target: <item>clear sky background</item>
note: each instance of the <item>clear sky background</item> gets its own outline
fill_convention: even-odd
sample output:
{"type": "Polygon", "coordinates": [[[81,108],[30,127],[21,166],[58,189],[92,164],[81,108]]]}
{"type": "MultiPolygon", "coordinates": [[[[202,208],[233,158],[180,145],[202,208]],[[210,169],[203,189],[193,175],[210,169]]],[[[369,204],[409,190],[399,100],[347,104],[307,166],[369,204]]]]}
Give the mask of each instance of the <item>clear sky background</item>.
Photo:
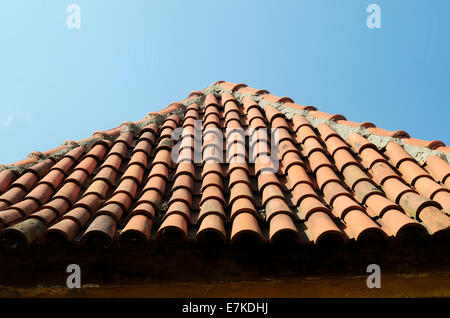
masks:
{"type": "Polygon", "coordinates": [[[449,145],[450,93],[450,1],[376,0],[367,1],[351,0],[279,0],[275,1],[245,0],[210,1],[202,0],[119,1],[79,0],[28,1],[12,0],[0,2],[0,163],[6,164],[23,159],[32,151],[43,151],[59,146],[65,139],[78,140],[89,136],[95,131],[113,128],[125,121],[133,121],[143,118],[147,112],[160,110],[172,102],[185,98],[191,91],[201,89],[218,80],[243,82],[252,87],[266,89],[277,96],[289,96],[300,104],[313,105],[328,113],[339,113],[356,122],[371,121],[379,127],[391,130],[405,130],[413,137],[429,140],[439,139],[449,145]],[[381,29],[368,29],[366,7],[373,2],[381,7],[381,29]],[[81,29],[67,28],[67,5],[77,3],[81,9],[81,29]]]}

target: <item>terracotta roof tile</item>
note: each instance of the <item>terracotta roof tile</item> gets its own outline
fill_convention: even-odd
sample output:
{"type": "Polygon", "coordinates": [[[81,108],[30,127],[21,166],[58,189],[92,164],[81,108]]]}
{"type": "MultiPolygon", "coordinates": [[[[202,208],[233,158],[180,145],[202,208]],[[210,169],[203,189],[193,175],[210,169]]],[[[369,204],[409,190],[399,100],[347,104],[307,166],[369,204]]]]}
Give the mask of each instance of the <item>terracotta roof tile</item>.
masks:
{"type": "Polygon", "coordinates": [[[438,141],[425,141],[412,138],[404,131],[391,131],[376,127],[371,122],[357,123],[346,120],[344,116],[328,114],[313,107],[296,104],[289,97],[281,97],[245,85],[220,81],[216,84],[219,89],[192,92],[188,98],[134,123],[128,122],[79,142],[68,142],[57,148],[44,152],[33,152],[28,159],[0,168],[0,235],[23,240],[24,244],[45,244],[59,240],[95,247],[118,243],[134,244],[139,241],[154,244],[154,240],[175,238],[213,244],[239,244],[250,241],[310,240],[318,245],[326,241],[377,240],[390,236],[402,237],[410,231],[419,231],[425,236],[450,231],[450,167],[445,145],[438,141]],[[411,146],[437,150],[420,162],[408,150],[411,146]],[[371,134],[387,141],[383,149],[368,140],[371,134]],[[179,141],[172,139],[173,131],[184,127],[179,141]],[[202,120],[202,126],[197,128],[195,120],[202,120]],[[171,156],[174,149],[179,151],[179,156],[171,156]]]}
{"type": "Polygon", "coordinates": [[[208,214],[202,220],[196,236],[199,241],[217,242],[217,239],[212,239],[212,237],[218,238],[221,242],[225,243],[226,239],[226,233],[223,219],[219,216],[215,214],[208,214]]]}
{"type": "Polygon", "coordinates": [[[444,184],[449,188],[450,188],[450,164],[445,161],[441,158],[437,156],[433,155],[432,155],[428,157],[427,162],[427,166],[426,166],[432,175],[434,176],[435,180],[444,184]]]}

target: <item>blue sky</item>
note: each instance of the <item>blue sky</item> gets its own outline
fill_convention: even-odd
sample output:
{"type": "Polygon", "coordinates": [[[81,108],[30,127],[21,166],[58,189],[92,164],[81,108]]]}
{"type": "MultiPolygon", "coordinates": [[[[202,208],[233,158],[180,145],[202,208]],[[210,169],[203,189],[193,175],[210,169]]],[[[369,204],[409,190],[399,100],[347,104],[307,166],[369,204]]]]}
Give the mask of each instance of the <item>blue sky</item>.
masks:
{"type": "Polygon", "coordinates": [[[201,0],[119,1],[80,0],[26,1],[1,1],[0,13],[0,163],[7,164],[24,158],[32,151],[44,151],[58,146],[65,140],[78,140],[89,136],[95,131],[113,128],[125,121],[133,121],[143,118],[147,112],[163,109],[171,102],[184,99],[190,91],[201,89],[218,80],[245,83],[252,87],[266,89],[277,96],[289,96],[300,104],[313,105],[328,113],[339,113],[356,122],[370,121],[382,128],[407,131],[411,136],[427,140],[439,139],[449,145],[450,85],[449,39],[450,23],[450,1],[374,0],[370,1],[342,0],[317,1],[283,0],[272,1],[250,0],[205,1],[201,0]],[[81,29],[69,29],[66,24],[67,8],[73,2],[81,7],[81,29]],[[381,7],[381,29],[368,29],[366,7],[373,2],[381,7]]]}

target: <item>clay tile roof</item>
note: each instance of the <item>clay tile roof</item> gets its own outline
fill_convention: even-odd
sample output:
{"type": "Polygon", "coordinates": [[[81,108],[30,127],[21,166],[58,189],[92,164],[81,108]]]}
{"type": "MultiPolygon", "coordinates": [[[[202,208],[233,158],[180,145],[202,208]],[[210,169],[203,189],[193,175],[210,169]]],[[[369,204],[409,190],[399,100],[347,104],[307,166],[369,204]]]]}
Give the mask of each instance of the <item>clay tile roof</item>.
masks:
{"type": "Polygon", "coordinates": [[[270,243],[286,239],[309,244],[319,244],[324,241],[346,242],[400,237],[412,230],[431,236],[450,231],[450,171],[448,146],[439,141],[426,141],[414,138],[404,131],[391,131],[376,127],[371,122],[355,123],[340,114],[329,114],[314,107],[297,104],[289,97],[278,97],[265,90],[252,88],[244,84],[219,81],[209,88],[189,93],[187,98],[158,112],[153,112],[137,122],[128,122],[83,140],[66,142],[61,147],[42,152],[34,151],[25,160],[9,165],[0,165],[0,244],[13,244],[15,239],[24,245],[46,244],[51,240],[60,240],[68,244],[92,246],[118,244],[138,241],[153,245],[173,237],[182,240],[237,245],[243,242],[270,243]]]}

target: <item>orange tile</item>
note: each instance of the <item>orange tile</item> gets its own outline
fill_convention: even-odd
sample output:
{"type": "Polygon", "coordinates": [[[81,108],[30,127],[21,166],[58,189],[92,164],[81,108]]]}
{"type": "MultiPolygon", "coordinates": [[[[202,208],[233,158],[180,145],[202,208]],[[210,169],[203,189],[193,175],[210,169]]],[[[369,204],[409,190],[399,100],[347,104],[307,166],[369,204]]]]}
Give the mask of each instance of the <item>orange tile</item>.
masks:
{"type": "Polygon", "coordinates": [[[214,214],[219,216],[223,218],[225,221],[226,217],[226,216],[223,203],[219,200],[215,199],[206,199],[201,205],[201,206],[198,218],[198,222],[200,223],[203,218],[210,214],[214,214]]]}
{"type": "Polygon", "coordinates": [[[310,184],[306,183],[299,183],[291,190],[292,196],[292,202],[297,206],[299,206],[300,202],[305,198],[307,197],[311,197],[318,198],[318,195],[310,184]]]}
{"type": "Polygon", "coordinates": [[[404,131],[400,130],[396,131],[395,132],[380,128],[376,127],[377,128],[371,127],[369,127],[368,130],[373,134],[374,134],[387,137],[402,138],[408,138],[410,137],[408,133],[404,131]]]}
{"type": "Polygon", "coordinates": [[[251,185],[250,181],[248,177],[248,172],[242,169],[234,169],[229,175],[230,179],[229,180],[229,188],[232,189],[233,187],[234,186],[240,183],[244,183],[251,187],[251,185]]]}
{"type": "Polygon", "coordinates": [[[344,195],[340,195],[342,196],[338,196],[332,203],[333,207],[333,211],[332,209],[333,214],[337,217],[345,220],[346,218],[347,213],[351,211],[358,210],[363,212],[364,213],[365,211],[357,202],[348,196],[344,195]]]}
{"type": "Polygon", "coordinates": [[[386,211],[392,210],[396,210],[401,211],[401,208],[393,202],[389,200],[383,196],[379,194],[376,194],[369,196],[365,203],[369,208],[375,212],[377,216],[382,217],[386,211]]]}
{"type": "Polygon", "coordinates": [[[351,210],[346,214],[345,221],[347,225],[350,229],[355,239],[359,240],[366,235],[375,235],[380,238],[384,238],[385,234],[379,226],[369,217],[363,212],[359,210],[351,210]]]}
{"type": "Polygon", "coordinates": [[[287,122],[285,118],[283,117],[276,117],[271,121],[271,125],[272,129],[281,128],[287,128],[289,127],[287,122]]]}
{"type": "Polygon", "coordinates": [[[0,212],[0,224],[4,227],[6,227],[12,224],[16,223],[24,218],[24,214],[22,214],[19,210],[15,209],[8,209],[0,212]]]}
{"type": "Polygon", "coordinates": [[[294,103],[294,102],[291,98],[287,97],[280,97],[273,95],[269,93],[263,95],[263,99],[264,99],[270,102],[275,103],[283,103],[287,102],[294,103]]]}
{"type": "Polygon", "coordinates": [[[126,170],[120,179],[120,182],[129,179],[133,180],[136,184],[140,184],[142,182],[144,174],[144,168],[141,167],[143,166],[133,164],[133,165],[128,166],[126,170]]]}
{"type": "Polygon", "coordinates": [[[349,150],[349,149],[344,148],[337,150],[334,154],[334,158],[336,166],[341,173],[347,166],[352,165],[359,167],[360,166],[359,162],[355,159],[349,150]]]}
{"type": "Polygon", "coordinates": [[[392,178],[398,179],[401,180],[401,177],[387,164],[383,162],[377,162],[372,166],[371,170],[372,174],[373,174],[377,181],[377,183],[382,185],[388,180],[392,178]]]}
{"type": "Polygon", "coordinates": [[[62,188],[57,192],[53,198],[53,199],[58,198],[62,198],[73,204],[79,196],[81,189],[80,185],[77,184],[72,182],[69,182],[64,184],[62,188]]]}
{"type": "Polygon", "coordinates": [[[346,196],[351,197],[351,194],[343,187],[341,183],[336,181],[334,181],[327,183],[324,187],[322,191],[323,191],[324,197],[328,204],[333,205],[336,198],[340,196],[346,196]]]}
{"type": "Polygon", "coordinates": [[[339,137],[335,136],[329,136],[327,140],[325,142],[328,152],[334,157],[336,152],[341,149],[344,149],[350,152],[351,151],[349,146],[339,137]]]}
{"type": "Polygon", "coordinates": [[[325,150],[325,149],[316,138],[308,138],[304,140],[303,147],[303,155],[309,157],[313,152],[317,151],[321,151],[325,154],[327,154],[327,152],[325,150]]]}
{"type": "Polygon", "coordinates": [[[211,233],[217,237],[218,237],[221,242],[226,242],[226,234],[224,226],[224,222],[222,218],[217,215],[213,214],[209,214],[202,220],[196,236],[199,241],[211,241],[211,237],[207,233],[211,233]]]}
{"type": "Polygon", "coordinates": [[[402,141],[407,144],[417,147],[424,147],[429,148],[433,150],[438,148],[441,147],[445,147],[445,145],[443,142],[436,140],[431,141],[427,141],[419,139],[413,138],[404,138],[402,141]]]}
{"type": "Polygon", "coordinates": [[[157,210],[155,207],[156,203],[151,203],[140,201],[138,201],[143,203],[141,203],[139,203],[131,212],[129,217],[130,221],[135,215],[144,215],[151,219],[155,218],[156,214],[157,214],[157,210]]]}
{"type": "Polygon", "coordinates": [[[285,101],[283,105],[294,109],[301,110],[318,110],[313,106],[304,106],[296,103],[288,102],[290,101],[285,101]]]}
{"type": "Polygon", "coordinates": [[[79,231],[79,227],[77,223],[74,221],[70,219],[65,219],[50,227],[44,234],[43,236],[44,236],[43,240],[45,241],[50,237],[55,236],[55,233],[62,236],[68,242],[72,241],[79,231]]]}
{"type": "Polygon", "coordinates": [[[163,220],[164,220],[168,217],[173,214],[177,214],[182,216],[185,217],[187,222],[190,223],[191,219],[190,209],[189,205],[184,202],[180,201],[176,201],[169,206],[165,215],[164,216],[163,220]]]}
{"type": "Polygon", "coordinates": [[[431,234],[435,234],[442,231],[448,230],[450,227],[450,216],[446,215],[441,211],[437,208],[433,206],[427,206],[422,209],[420,213],[420,218],[427,227],[430,233],[431,234]]]}
{"type": "Polygon", "coordinates": [[[213,173],[209,173],[211,174],[208,174],[204,177],[202,182],[201,191],[203,191],[209,186],[215,186],[219,187],[222,192],[223,190],[223,183],[222,178],[219,174],[213,173]]]}
{"type": "Polygon", "coordinates": [[[110,244],[114,236],[117,226],[117,224],[113,217],[106,215],[100,215],[95,218],[88,228],[84,233],[81,239],[81,244],[83,245],[89,242],[90,240],[95,238],[104,240],[110,244]]]}
{"type": "Polygon", "coordinates": [[[363,165],[368,168],[370,168],[376,163],[383,163],[383,162],[387,164],[388,162],[378,151],[372,148],[366,148],[361,151],[360,156],[361,157],[363,161],[363,165]]]}
{"type": "Polygon", "coordinates": [[[371,180],[367,175],[361,168],[361,167],[354,165],[349,165],[344,168],[343,169],[342,173],[345,179],[346,184],[353,190],[357,182],[362,181],[367,181],[371,182],[371,180]]]}
{"type": "Polygon", "coordinates": [[[108,154],[108,156],[116,155],[122,158],[123,159],[125,159],[127,153],[128,147],[123,143],[116,143],[111,149],[108,154]]]}
{"type": "Polygon", "coordinates": [[[76,166],[72,172],[72,174],[78,170],[80,170],[85,171],[87,175],[91,174],[97,166],[98,162],[94,157],[86,157],[76,166]]]}
{"type": "Polygon", "coordinates": [[[180,174],[175,180],[173,185],[172,187],[172,191],[174,191],[180,188],[184,188],[188,190],[192,189],[194,185],[194,180],[192,176],[187,174],[180,174]]]}
{"type": "Polygon", "coordinates": [[[426,159],[427,166],[432,174],[436,181],[442,182],[444,184],[449,188],[450,188],[450,164],[449,164],[441,158],[435,155],[431,155],[426,159]]]}
{"type": "Polygon", "coordinates": [[[276,241],[283,236],[288,235],[298,241],[299,239],[298,231],[290,215],[282,214],[276,214],[270,219],[269,232],[269,236],[271,241],[276,241]]]}
{"type": "Polygon", "coordinates": [[[50,186],[54,189],[56,189],[61,183],[61,182],[65,176],[63,172],[59,170],[51,170],[46,176],[39,181],[39,184],[46,184],[50,186]]]}
{"type": "Polygon", "coordinates": [[[122,142],[126,144],[127,146],[131,146],[131,143],[133,139],[133,134],[129,131],[125,131],[120,134],[118,138],[115,139],[115,143],[122,142]]]}
{"type": "Polygon", "coordinates": [[[318,168],[325,166],[329,166],[327,167],[333,168],[333,166],[328,158],[324,153],[320,151],[316,151],[311,154],[308,159],[309,159],[310,167],[313,173],[316,173],[318,168]]]}
{"type": "Polygon", "coordinates": [[[127,194],[131,197],[134,198],[136,194],[138,189],[138,185],[135,180],[131,179],[123,179],[125,180],[121,181],[119,185],[114,192],[115,193],[123,193],[127,194]]]}
{"type": "Polygon", "coordinates": [[[35,185],[38,180],[38,176],[35,174],[31,172],[26,172],[24,174],[11,184],[11,187],[19,187],[23,189],[27,192],[35,185]]]}
{"type": "Polygon", "coordinates": [[[157,164],[153,165],[149,174],[149,180],[153,177],[158,177],[156,176],[163,178],[167,183],[169,176],[169,167],[164,163],[159,163],[161,164],[157,164]]]}
{"type": "Polygon", "coordinates": [[[157,238],[162,238],[170,233],[175,233],[180,236],[184,239],[187,239],[187,231],[188,225],[186,219],[182,215],[176,214],[172,214],[165,219],[159,229],[157,233],[157,238]]]}
{"type": "Polygon", "coordinates": [[[227,172],[229,174],[233,173],[231,172],[237,169],[242,169],[248,172],[249,170],[249,169],[248,165],[246,161],[242,162],[238,161],[233,161],[229,163],[229,166],[227,172]]]}
{"type": "MultiPolygon", "coordinates": [[[[102,180],[106,182],[110,185],[115,185],[115,183],[117,175],[117,171],[112,168],[108,167],[105,167],[100,170],[97,173],[94,178],[94,180],[102,180]]],[[[79,177],[72,177],[72,175],[67,179],[72,180],[73,180],[77,182],[79,185],[83,184],[87,177],[86,173],[85,175],[79,177]]],[[[83,172],[81,171],[76,171],[79,172],[83,172]]]]}
{"type": "Polygon", "coordinates": [[[44,209],[39,210],[39,211],[32,214],[27,218],[31,219],[35,219],[40,221],[46,225],[44,226],[48,226],[59,216],[53,210],[44,208],[44,209]]]}
{"type": "Polygon", "coordinates": [[[61,220],[68,219],[73,220],[78,225],[77,227],[78,229],[84,227],[87,223],[91,215],[90,211],[87,209],[83,207],[78,207],[71,210],[62,217],[61,220]]]}
{"type": "Polygon", "coordinates": [[[101,161],[104,157],[107,151],[108,147],[111,143],[110,142],[102,141],[102,143],[99,143],[92,147],[90,151],[86,154],[86,157],[91,157],[96,159],[99,161],[101,161]]]}
{"type": "Polygon", "coordinates": [[[360,154],[364,149],[368,148],[372,148],[376,150],[377,150],[377,147],[372,143],[362,136],[356,133],[353,132],[348,135],[348,142],[353,148],[356,152],[360,154]]]}
{"type": "MultiPolygon", "coordinates": [[[[169,205],[175,202],[180,201],[185,203],[190,207],[192,207],[192,195],[190,191],[184,188],[180,188],[176,190],[175,190],[172,195],[169,201],[169,205]]],[[[213,187],[208,187],[211,188],[215,188],[213,187]]],[[[222,193],[220,192],[219,192],[220,194],[222,193]]]]}
{"type": "Polygon", "coordinates": [[[239,197],[231,203],[230,201],[231,208],[231,212],[230,219],[233,220],[238,214],[243,213],[250,213],[254,215],[256,217],[258,217],[255,206],[254,205],[254,201],[246,197],[239,197]]]}
{"type": "Polygon", "coordinates": [[[37,186],[24,197],[27,198],[32,198],[37,201],[41,205],[42,205],[48,202],[48,201],[54,193],[55,192],[54,187],[49,185],[50,184],[42,183],[37,186]]]}
{"type": "Polygon", "coordinates": [[[395,209],[392,209],[385,211],[382,217],[383,222],[386,224],[390,232],[395,236],[399,237],[406,236],[409,229],[415,230],[416,229],[425,235],[426,235],[427,231],[421,224],[395,209]]]}
{"type": "Polygon", "coordinates": [[[254,165],[255,165],[255,172],[256,174],[265,173],[276,173],[278,169],[277,168],[270,157],[266,155],[261,155],[256,158],[254,165]]]}
{"type": "Polygon", "coordinates": [[[264,188],[262,192],[262,202],[263,206],[266,206],[271,199],[278,198],[284,200],[286,200],[282,191],[279,185],[270,184],[265,187],[264,188]]]}
{"type": "Polygon", "coordinates": [[[72,168],[75,163],[75,161],[70,157],[67,156],[67,155],[62,158],[54,165],[52,166],[51,170],[57,170],[65,174],[72,168]]]}
{"type": "Polygon", "coordinates": [[[291,210],[285,200],[278,197],[274,197],[267,200],[265,208],[266,212],[266,222],[270,222],[272,218],[279,214],[284,214],[292,216],[294,216],[293,212],[291,210]]]}
{"type": "Polygon", "coordinates": [[[117,224],[120,220],[124,212],[124,208],[120,205],[116,203],[106,203],[96,214],[97,218],[102,215],[107,215],[113,218],[117,224]]]}
{"type": "Polygon", "coordinates": [[[415,187],[415,183],[418,179],[423,177],[432,179],[432,177],[423,169],[417,164],[415,162],[411,161],[403,161],[400,165],[398,169],[402,175],[403,179],[404,179],[410,184],[415,187]]]}
{"type": "Polygon", "coordinates": [[[298,154],[294,152],[289,152],[283,156],[282,165],[282,170],[283,174],[289,173],[289,169],[293,166],[297,165],[302,167],[305,168],[306,166],[304,162],[298,154]]]}
{"type": "MultiPolygon", "coordinates": [[[[138,165],[144,169],[146,169],[147,168],[148,158],[150,152],[144,152],[144,150],[136,147],[133,151],[133,154],[129,161],[128,166],[134,165],[138,165]]],[[[149,144],[148,143],[147,141],[142,141],[137,145],[143,145],[147,148],[149,144]]]]}
{"type": "Polygon", "coordinates": [[[93,182],[92,182],[90,186],[86,190],[84,195],[90,194],[94,194],[101,198],[105,198],[110,187],[108,183],[106,181],[102,180],[97,180],[93,182]]]}
{"type": "Polygon", "coordinates": [[[50,159],[44,159],[28,168],[23,172],[23,175],[29,172],[31,172],[35,174],[38,178],[42,178],[48,172],[55,162],[56,161],[52,158],[50,159]]]}
{"type": "Polygon", "coordinates": [[[306,197],[301,201],[299,206],[300,212],[298,215],[301,220],[308,220],[311,215],[316,212],[321,211],[329,214],[330,213],[328,208],[316,197],[311,196],[307,196],[309,197],[306,197]]]}
{"type": "Polygon", "coordinates": [[[62,197],[57,197],[55,196],[51,201],[43,206],[42,209],[50,209],[55,212],[55,214],[59,215],[63,215],[69,208],[70,204],[66,198],[62,197]]]}
{"type": "Polygon", "coordinates": [[[248,85],[241,83],[236,84],[232,83],[223,81],[220,84],[220,86],[226,89],[233,91],[233,92],[242,88],[244,88],[248,85]]]}
{"type": "Polygon", "coordinates": [[[191,162],[182,162],[178,164],[174,177],[175,179],[179,176],[185,174],[190,176],[193,178],[195,178],[195,168],[193,163],[191,162]]]}
{"type": "Polygon", "coordinates": [[[125,240],[127,236],[135,237],[137,235],[144,238],[147,242],[150,238],[152,225],[153,225],[153,219],[147,216],[142,214],[138,214],[133,216],[128,222],[122,231],[120,235],[121,242],[125,240]]]}
{"type": "Polygon", "coordinates": [[[299,128],[306,125],[312,127],[311,123],[303,116],[296,114],[292,117],[292,119],[293,125],[296,132],[300,129],[299,128]]]}
{"type": "Polygon", "coordinates": [[[327,139],[333,136],[340,138],[338,137],[340,137],[338,133],[333,130],[328,124],[324,123],[317,125],[317,128],[320,134],[321,138],[325,141],[327,141],[327,139]]]}
{"type": "Polygon", "coordinates": [[[40,205],[39,203],[32,199],[28,198],[29,199],[26,199],[9,207],[9,209],[14,209],[20,212],[21,212],[22,215],[28,215],[38,210],[40,205]]]}
{"type": "MultiPolygon", "coordinates": [[[[383,195],[383,192],[379,188],[375,186],[373,182],[370,182],[366,180],[359,180],[359,182],[354,185],[354,191],[360,202],[361,202],[363,205],[370,196],[375,194],[379,194],[383,195]]],[[[414,191],[407,187],[400,181],[397,179],[390,179],[384,183],[383,189],[387,194],[389,198],[395,202],[398,195],[397,191],[396,186],[400,185],[401,187],[400,194],[404,191],[414,191]],[[388,194],[391,193],[391,196],[388,194]]]]}
{"type": "Polygon", "coordinates": [[[298,137],[300,142],[303,143],[309,138],[314,138],[318,140],[318,136],[317,135],[313,129],[313,127],[308,124],[300,124],[301,126],[296,130],[296,134],[298,137]]]}
{"type": "Polygon", "coordinates": [[[312,213],[308,220],[307,219],[306,224],[316,244],[320,244],[324,240],[329,239],[335,241],[344,241],[345,238],[344,235],[332,220],[327,213],[319,210],[318,212],[312,213]]]}
{"type": "Polygon", "coordinates": [[[383,189],[390,200],[398,204],[401,196],[405,193],[410,192],[415,193],[415,191],[403,183],[403,182],[396,178],[389,178],[383,185],[383,189]]]}
{"type": "Polygon", "coordinates": [[[412,192],[405,192],[400,196],[398,204],[405,210],[405,212],[416,219],[420,220],[421,216],[421,212],[427,207],[432,207],[436,208],[439,212],[443,214],[440,204],[434,201],[428,199],[416,193],[412,192]]]}
{"type": "Polygon", "coordinates": [[[254,199],[252,191],[249,185],[243,182],[240,182],[233,186],[233,187],[230,191],[230,195],[229,204],[232,205],[234,201],[238,199],[238,198],[242,198],[244,197],[252,201],[254,201],[254,199]]]}
{"type": "Polygon", "coordinates": [[[274,107],[270,105],[265,105],[263,110],[264,110],[265,115],[269,123],[273,124],[272,123],[275,118],[279,117],[283,118],[284,116],[279,110],[274,107]]]}
{"type": "Polygon", "coordinates": [[[219,175],[222,179],[223,177],[223,171],[221,165],[218,163],[213,161],[209,161],[203,164],[202,176],[202,179],[210,173],[214,173],[219,175]]]}
{"type": "Polygon", "coordinates": [[[394,141],[390,141],[386,146],[386,154],[389,158],[391,162],[394,166],[398,168],[400,164],[404,161],[413,161],[414,163],[414,159],[396,142],[394,141]]]}
{"type": "Polygon", "coordinates": [[[290,161],[288,160],[293,160],[292,157],[298,158],[295,160],[301,161],[300,157],[300,153],[293,143],[289,141],[284,141],[279,144],[278,152],[279,150],[279,159],[283,161],[287,155],[291,153],[291,155],[287,158],[286,162],[290,161]]]}
{"type": "Polygon", "coordinates": [[[8,204],[6,205],[11,205],[19,201],[26,195],[27,191],[20,187],[13,187],[7,191],[2,195],[0,197],[0,202],[4,202],[8,204]]]}
{"type": "MultiPolygon", "coordinates": [[[[261,193],[263,192],[264,188],[268,186],[269,185],[273,185],[277,186],[281,188],[281,185],[279,180],[275,174],[267,173],[265,174],[260,174],[257,179],[258,181],[258,188],[261,193]]],[[[248,183],[249,185],[251,184],[249,183],[248,183]]]]}
{"type": "MultiPolygon", "coordinates": [[[[100,206],[103,202],[102,198],[95,194],[91,194],[85,193],[81,199],[74,204],[73,208],[82,207],[86,209],[91,213],[95,212],[100,206]]],[[[64,201],[63,199],[62,202],[64,201]]]]}
{"type": "Polygon", "coordinates": [[[340,182],[341,182],[341,180],[331,168],[327,166],[323,166],[318,169],[316,173],[316,177],[317,183],[320,189],[323,190],[324,186],[328,183],[333,181],[340,182]]]}
{"type": "MultiPolygon", "coordinates": [[[[69,175],[64,181],[64,183],[71,182],[73,182],[81,186],[85,183],[90,174],[88,173],[84,170],[76,170],[69,175]]],[[[112,184],[114,181],[115,175],[117,175],[117,172],[111,168],[106,167],[104,170],[99,176],[98,174],[98,179],[106,180],[104,181],[108,183],[108,184],[112,184]],[[108,179],[108,176],[111,177],[112,181],[108,179]],[[109,176],[108,173],[112,173],[109,176]]]]}
{"type": "Polygon", "coordinates": [[[434,191],[434,193],[429,197],[433,200],[437,202],[442,206],[442,210],[446,213],[450,215],[450,191],[446,188],[442,187],[434,191]]]}
{"type": "Polygon", "coordinates": [[[237,243],[241,237],[246,235],[250,235],[258,240],[262,240],[262,236],[260,228],[256,219],[254,215],[250,213],[239,213],[234,219],[232,224],[231,237],[231,243],[237,243]]]}

